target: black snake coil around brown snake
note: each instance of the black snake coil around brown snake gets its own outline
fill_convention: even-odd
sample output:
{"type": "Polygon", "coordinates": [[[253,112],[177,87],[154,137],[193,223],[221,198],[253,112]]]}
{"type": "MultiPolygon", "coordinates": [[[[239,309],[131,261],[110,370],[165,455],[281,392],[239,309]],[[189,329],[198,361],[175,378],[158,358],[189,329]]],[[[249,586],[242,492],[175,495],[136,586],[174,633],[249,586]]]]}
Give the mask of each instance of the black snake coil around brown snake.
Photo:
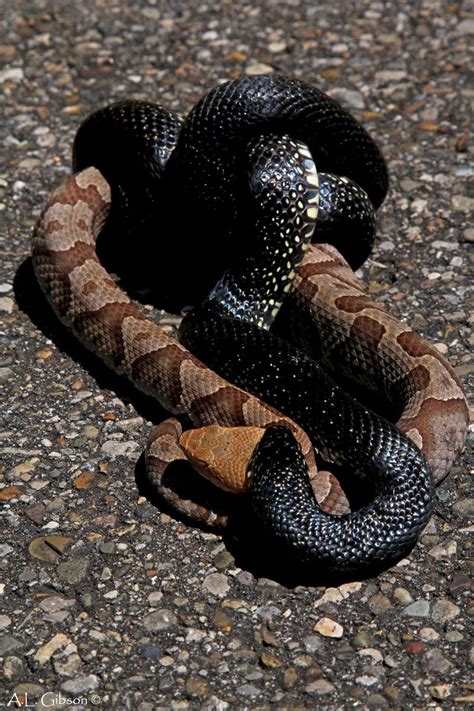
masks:
{"type": "MultiPolygon", "coordinates": [[[[125,102],[93,114],[80,128],[75,144],[76,173],[53,194],[38,222],[33,242],[33,261],[38,279],[62,321],[96,354],[175,415],[185,415],[198,429],[198,442],[217,442],[226,455],[235,450],[220,446],[225,439],[252,440],[240,465],[241,488],[248,490],[254,512],[272,536],[302,562],[319,562],[331,568],[348,569],[390,561],[408,551],[430,516],[434,481],[442,480],[465,442],[467,410],[464,394],[452,369],[435,349],[368,299],[346,261],[333,246],[308,243],[332,239],[354,267],[367,256],[374,230],[374,211],[384,199],[388,184],[385,164],[376,145],[362,127],[331,98],[297,80],[272,75],[238,79],[217,87],[197,104],[183,124],[165,109],[149,104],[125,102]],[[239,242],[223,275],[203,303],[184,319],[180,332],[181,343],[152,323],[106,273],[96,257],[95,243],[109,208],[112,185],[112,210],[122,212],[124,227],[158,217],[168,205],[155,203],[154,189],[160,183],[179,196],[196,223],[239,242]],[[317,480],[312,444],[323,457],[376,484],[374,500],[354,512],[335,515],[330,480],[317,480]],[[354,377],[366,389],[378,388],[394,402],[399,415],[396,427],[366,408],[335,384],[337,365],[345,388],[354,377]],[[286,341],[289,330],[298,345],[286,341]],[[323,511],[313,495],[325,500],[323,511]]],[[[147,453],[151,476],[171,501],[189,514],[223,523],[220,518],[178,501],[161,485],[166,462],[187,456],[186,441],[174,420],[155,430],[147,453]]],[[[205,460],[201,467],[208,476],[219,477],[221,462],[213,468],[205,460]]]]}

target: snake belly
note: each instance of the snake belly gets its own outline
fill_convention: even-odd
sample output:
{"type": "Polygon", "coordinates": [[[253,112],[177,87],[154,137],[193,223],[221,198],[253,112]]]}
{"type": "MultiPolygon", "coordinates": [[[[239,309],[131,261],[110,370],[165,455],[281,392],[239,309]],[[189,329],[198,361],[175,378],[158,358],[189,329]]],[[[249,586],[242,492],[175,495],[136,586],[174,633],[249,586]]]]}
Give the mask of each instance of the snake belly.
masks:
{"type": "MultiPolygon", "coordinates": [[[[183,343],[218,374],[241,386],[242,390],[217,377],[183,347],[146,326],[142,316],[104,280],[100,297],[100,276],[96,266],[85,271],[74,290],[90,294],[71,309],[71,289],[65,284],[62,307],[56,309],[71,326],[87,345],[146,392],[152,392],[172,413],[186,413],[196,425],[219,420],[225,425],[248,424],[253,410],[265,413],[257,419],[268,428],[249,465],[250,491],[255,512],[277,538],[302,561],[321,562],[336,569],[354,568],[394,559],[408,550],[430,516],[434,483],[422,452],[396,429],[342,392],[310,357],[268,331],[281,300],[261,293],[262,278],[275,273],[275,258],[265,251],[265,260],[257,265],[255,274],[260,286],[250,285],[256,312],[240,306],[250,284],[247,275],[238,274],[238,300],[230,266],[221,258],[226,275],[212,292],[213,296],[184,321],[182,332],[183,343]],[[339,518],[320,511],[307,480],[308,451],[300,452],[306,441],[297,426],[278,414],[274,407],[298,421],[324,455],[351,468],[355,476],[374,480],[377,495],[371,504],[339,518]],[[243,407],[240,413],[231,412],[236,401],[243,407]],[[249,390],[269,405],[244,393],[249,390]],[[114,301],[122,304],[120,309],[112,308],[114,301]]],[[[91,117],[80,130],[76,139],[75,168],[96,165],[112,184],[113,202],[127,213],[127,224],[133,225],[135,213],[157,215],[153,183],[163,181],[181,195],[196,222],[211,225],[213,232],[228,240],[242,236],[232,256],[252,244],[248,205],[248,171],[241,175],[253,150],[268,134],[304,144],[315,161],[320,178],[319,224],[324,241],[352,225],[352,233],[373,231],[373,212],[384,199],[388,182],[385,164],[377,147],[362,127],[332,99],[304,83],[283,76],[244,77],[217,87],[200,101],[182,125],[167,112],[158,111],[160,130],[148,118],[147,110],[131,106],[148,129],[141,138],[133,121],[127,121],[126,130],[136,143],[126,167],[119,170],[107,154],[110,132],[107,121],[91,117]],[[144,190],[140,190],[134,163],[137,151],[147,169],[143,175],[144,190]],[[324,217],[324,191],[329,191],[335,214],[324,217]],[[343,209],[352,204],[352,217],[343,209]]],[[[36,272],[54,304],[58,284],[74,266],[70,257],[57,272],[46,235],[49,227],[41,224],[36,250],[36,272]]],[[[336,243],[354,267],[364,260],[353,239],[336,243]]],[[[277,288],[287,291],[296,262],[289,267],[286,281],[277,279],[277,288]]],[[[80,179],[88,192],[81,199],[92,200],[90,187],[96,178],[80,179]]],[[[88,250],[85,261],[96,258],[88,250]]]]}

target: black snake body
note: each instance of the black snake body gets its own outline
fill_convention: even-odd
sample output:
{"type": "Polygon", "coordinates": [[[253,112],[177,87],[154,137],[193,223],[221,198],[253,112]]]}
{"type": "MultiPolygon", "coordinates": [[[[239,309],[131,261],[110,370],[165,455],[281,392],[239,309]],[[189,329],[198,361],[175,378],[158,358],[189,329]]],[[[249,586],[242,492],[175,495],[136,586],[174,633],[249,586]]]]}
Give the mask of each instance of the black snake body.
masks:
{"type": "MultiPolygon", "coordinates": [[[[284,194],[296,211],[301,198],[292,185],[305,180],[305,173],[283,159],[276,178],[270,176],[281,146],[306,145],[319,173],[319,213],[313,238],[326,242],[332,233],[335,244],[354,266],[359,266],[370,250],[374,227],[374,211],[385,198],[388,183],[386,166],[376,145],[366,132],[340,105],[314,88],[296,80],[278,76],[240,78],[217,87],[199,102],[182,126],[172,114],[154,106],[125,102],[92,115],[79,130],[75,144],[75,169],[95,164],[112,184],[116,202],[132,226],[138,214],[156,220],[163,206],[156,204],[154,189],[163,183],[171,193],[177,193],[200,229],[211,226],[202,250],[217,248],[214,239],[220,234],[231,248],[219,251],[216,269],[227,271],[204,303],[183,320],[180,336],[184,344],[215,371],[288,414],[304,428],[323,455],[352,470],[355,476],[373,479],[377,493],[372,503],[342,518],[323,513],[316,504],[307,479],[303,456],[289,429],[270,426],[253,456],[250,468],[252,508],[268,529],[302,561],[319,561],[335,569],[353,568],[393,559],[410,549],[431,513],[433,486],[430,470],[421,451],[396,428],[346,395],[309,356],[268,331],[312,231],[304,220],[289,234],[297,241],[288,249],[289,212],[280,209],[281,230],[272,217],[284,194]],[[265,218],[277,228],[270,230],[273,247],[279,248],[278,257],[268,247],[265,218]],[[253,270],[250,278],[244,267],[250,263],[253,270]],[[276,293],[265,291],[270,281],[276,293]],[[254,244],[264,245],[260,254],[254,244]],[[123,136],[132,136],[127,146],[123,136]]],[[[303,188],[305,200],[312,195],[311,182],[303,188]]]]}

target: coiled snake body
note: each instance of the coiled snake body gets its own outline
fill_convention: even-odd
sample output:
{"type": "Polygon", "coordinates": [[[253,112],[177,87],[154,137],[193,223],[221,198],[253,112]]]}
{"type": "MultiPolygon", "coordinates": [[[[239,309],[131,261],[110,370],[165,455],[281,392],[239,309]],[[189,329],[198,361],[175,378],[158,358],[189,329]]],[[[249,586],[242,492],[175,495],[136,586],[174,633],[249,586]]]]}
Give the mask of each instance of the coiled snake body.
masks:
{"type": "Polygon", "coordinates": [[[238,79],[217,87],[199,102],[182,125],[172,114],[154,105],[125,102],[93,114],[82,126],[75,140],[75,173],[52,196],[37,225],[33,243],[33,259],[38,278],[58,314],[87,346],[175,415],[185,415],[199,428],[197,438],[182,436],[179,424],[172,419],[154,430],[147,453],[150,476],[173,505],[196,517],[223,524],[222,518],[178,499],[162,482],[167,463],[191,454],[206,475],[221,478],[223,486],[247,488],[256,514],[268,531],[301,561],[322,562],[333,569],[354,568],[392,560],[408,550],[428,520],[432,505],[433,481],[444,477],[463,445],[467,426],[467,409],[462,389],[450,366],[422,339],[369,301],[344,258],[329,244],[309,245],[309,240],[333,241],[355,268],[368,255],[374,230],[374,213],[387,191],[387,169],[376,145],[356,121],[333,100],[304,83],[284,77],[263,76],[238,79]],[[112,208],[122,212],[125,227],[158,216],[167,205],[155,205],[154,184],[161,182],[179,194],[198,225],[207,225],[230,240],[230,263],[204,302],[182,321],[179,343],[151,322],[105,272],[95,256],[95,241],[107,214],[112,183],[112,208]],[[322,456],[375,483],[375,499],[355,512],[334,516],[335,501],[316,478],[313,451],[309,438],[322,456]],[[335,350],[345,378],[355,375],[362,386],[375,383],[397,403],[400,414],[397,428],[345,394],[313,359],[315,355],[333,375],[335,350]],[[287,293],[284,310],[298,341],[298,347],[269,331],[287,293]],[[228,455],[234,441],[242,445],[243,455],[228,455]],[[216,442],[216,456],[201,451],[216,442]],[[313,497],[325,500],[323,510],[313,497]]]}

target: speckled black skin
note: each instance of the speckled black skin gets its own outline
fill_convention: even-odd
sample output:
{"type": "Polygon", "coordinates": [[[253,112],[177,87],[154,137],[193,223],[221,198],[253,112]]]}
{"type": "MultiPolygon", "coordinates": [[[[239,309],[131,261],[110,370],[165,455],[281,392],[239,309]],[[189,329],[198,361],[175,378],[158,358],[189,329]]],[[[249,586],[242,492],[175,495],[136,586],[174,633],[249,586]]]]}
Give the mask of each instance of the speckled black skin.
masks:
{"type": "MultiPolygon", "coordinates": [[[[330,569],[343,570],[354,570],[380,563],[384,564],[397,558],[411,548],[429,516],[432,491],[431,476],[423,456],[413,448],[405,448],[393,428],[386,423],[377,433],[371,424],[360,439],[368,441],[373,459],[366,466],[366,474],[376,477],[378,481],[377,495],[373,502],[353,513],[338,517],[328,515],[320,511],[315,502],[308,478],[304,472],[304,460],[299,445],[286,428],[274,426],[268,428],[253,456],[249,469],[252,480],[252,505],[267,529],[303,563],[321,562],[330,569]]],[[[364,426],[368,423],[366,415],[364,426]]]]}
{"type": "Polygon", "coordinates": [[[376,497],[371,504],[344,517],[332,516],[321,511],[316,503],[307,477],[304,459],[291,433],[283,436],[280,428],[269,428],[256,451],[250,468],[252,507],[267,529],[290,549],[296,557],[305,562],[319,562],[332,569],[355,569],[392,560],[409,550],[430,517],[433,492],[431,472],[421,451],[394,426],[365,408],[347,395],[307,356],[273,334],[250,324],[222,315],[204,305],[184,320],[181,327],[181,339],[185,345],[220,374],[283,411],[301,425],[324,456],[352,471],[355,477],[375,483],[376,497]]]}
{"type": "Polygon", "coordinates": [[[319,194],[319,212],[316,230],[312,239],[312,243],[329,243],[336,247],[345,258],[353,270],[358,269],[366,260],[372,250],[376,231],[376,216],[374,207],[365,191],[353,181],[349,179],[341,180],[341,176],[319,172],[320,189],[319,194]]]}
{"type": "Polygon", "coordinates": [[[332,569],[354,569],[395,559],[411,547],[430,516],[433,491],[432,477],[422,453],[394,427],[350,398],[302,352],[268,332],[306,245],[313,235],[316,241],[332,241],[356,268],[370,251],[375,227],[374,211],[385,198],[388,182],[386,167],[378,148],[363,128],[337,103],[314,88],[296,80],[274,75],[240,78],[217,87],[196,105],[180,130],[179,121],[161,108],[128,102],[97,112],[80,128],[75,146],[75,168],[96,165],[113,185],[123,208],[132,214],[134,205],[148,214],[156,212],[153,184],[164,182],[181,198],[188,214],[203,232],[203,263],[216,235],[230,245],[229,256],[212,262],[227,269],[204,303],[183,320],[179,336],[185,345],[214,370],[294,418],[305,429],[323,455],[352,470],[355,476],[370,478],[377,488],[373,503],[342,518],[322,513],[314,500],[300,448],[290,431],[270,426],[254,454],[250,467],[252,508],[270,532],[301,561],[321,563],[332,569]],[[130,132],[134,135],[124,168],[116,169],[112,139],[124,141],[130,132]],[[160,150],[160,134],[166,135],[164,150],[160,150]],[[145,138],[134,138],[143,126],[145,138]],[[290,151],[294,157],[285,161],[284,151],[290,151]],[[117,123],[109,134],[109,120],[117,123]],[[146,188],[140,193],[142,179],[146,188]]]}
{"type": "Polygon", "coordinates": [[[246,219],[250,236],[248,249],[234,259],[231,269],[227,270],[206,299],[208,306],[220,313],[224,310],[227,315],[267,329],[271,326],[294,277],[294,266],[300,263],[314,232],[319,212],[319,180],[315,165],[305,144],[287,137],[268,134],[250,140],[244,149],[247,155],[248,195],[246,202],[246,219]]]}

